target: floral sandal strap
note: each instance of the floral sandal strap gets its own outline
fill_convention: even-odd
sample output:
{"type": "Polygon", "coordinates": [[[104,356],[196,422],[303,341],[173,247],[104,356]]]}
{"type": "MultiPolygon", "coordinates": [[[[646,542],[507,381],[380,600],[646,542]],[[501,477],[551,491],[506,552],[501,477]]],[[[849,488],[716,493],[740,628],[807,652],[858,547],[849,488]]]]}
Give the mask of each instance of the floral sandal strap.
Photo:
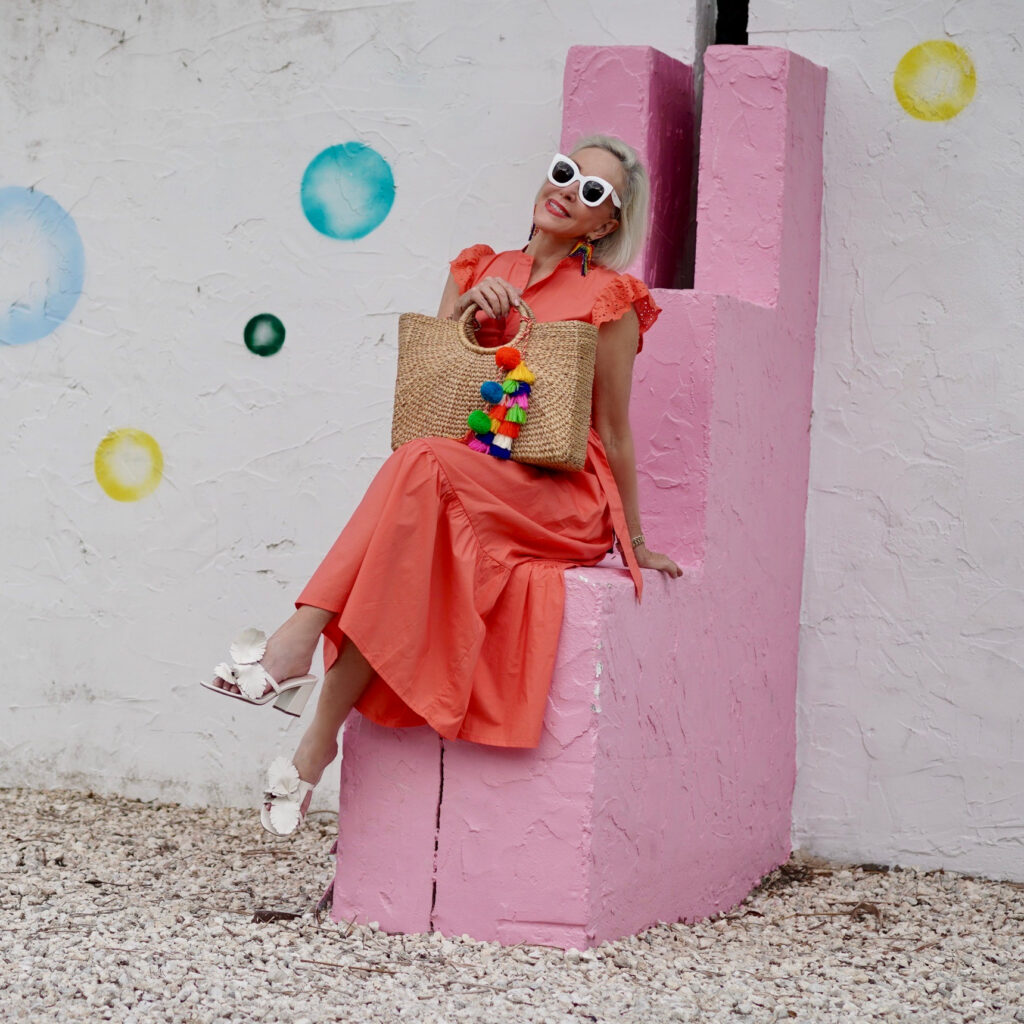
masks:
{"type": "Polygon", "coordinates": [[[251,700],[257,700],[264,696],[268,685],[276,694],[281,690],[277,682],[263,667],[261,661],[265,653],[268,639],[264,632],[255,628],[246,628],[231,645],[229,652],[233,664],[221,663],[215,669],[215,675],[227,683],[237,686],[243,695],[251,700]]]}
{"type": "Polygon", "coordinates": [[[276,757],[269,767],[267,778],[267,790],[264,797],[266,816],[269,820],[270,831],[280,836],[288,835],[296,830],[304,818],[302,807],[306,797],[314,789],[314,785],[300,779],[298,772],[293,763],[285,757],[276,757]]]}

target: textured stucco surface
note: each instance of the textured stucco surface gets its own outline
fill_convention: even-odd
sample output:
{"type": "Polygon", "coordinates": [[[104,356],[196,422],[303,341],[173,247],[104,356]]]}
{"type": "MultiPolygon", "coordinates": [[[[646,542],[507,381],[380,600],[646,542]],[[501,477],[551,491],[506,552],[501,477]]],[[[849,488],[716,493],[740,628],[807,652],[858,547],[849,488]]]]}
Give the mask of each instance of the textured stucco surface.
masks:
{"type": "Polygon", "coordinates": [[[650,229],[643,251],[630,270],[650,287],[678,287],[684,270],[684,245],[690,218],[691,169],[696,145],[694,130],[694,88],[692,67],[652,47],[577,47],[569,51],[565,67],[562,136],[563,147],[571,147],[574,141],[599,129],[624,139],[635,148],[651,179],[650,229]]]}
{"type": "MultiPolygon", "coordinates": [[[[269,756],[294,744],[299,727],[270,709],[257,710],[201,692],[196,681],[224,657],[230,637],[248,623],[270,628],[281,619],[387,453],[398,313],[435,309],[450,257],[474,241],[516,247],[527,237],[531,199],[559,142],[563,68],[570,45],[647,44],[692,61],[695,17],[687,5],[623,6],[615,0],[334,4],[320,12],[274,0],[127,4],[113,0],[5,0],[0,24],[0,185],[33,186],[57,199],[74,217],[86,251],[84,292],[67,323],[38,343],[0,348],[0,479],[5,481],[0,546],[5,712],[0,721],[0,784],[61,785],[198,802],[249,803],[269,756]],[[398,188],[393,209],[380,228],[356,243],[317,235],[303,217],[298,189],[307,163],[326,146],[354,140],[373,146],[390,164],[398,188]],[[93,479],[93,451],[108,430],[126,426],[146,430],[163,448],[165,478],[153,494],[136,503],[112,502],[93,479]],[[244,323],[261,311],[278,315],[288,331],[283,350],[268,359],[254,356],[241,344],[244,323]]],[[[330,807],[338,792],[325,780],[316,800],[330,807]]]]}
{"type": "Polygon", "coordinates": [[[794,811],[794,843],[829,857],[937,867],[1024,880],[1024,420],[1021,310],[1024,305],[1024,122],[1024,6],[1017,0],[929,0],[925,2],[756,0],[751,5],[751,43],[786,46],[829,68],[825,153],[824,232],[799,676],[799,765],[794,811]],[[909,116],[894,96],[893,72],[907,50],[931,39],[948,39],[967,50],[977,72],[974,100],[951,121],[925,121],[909,116]]]}

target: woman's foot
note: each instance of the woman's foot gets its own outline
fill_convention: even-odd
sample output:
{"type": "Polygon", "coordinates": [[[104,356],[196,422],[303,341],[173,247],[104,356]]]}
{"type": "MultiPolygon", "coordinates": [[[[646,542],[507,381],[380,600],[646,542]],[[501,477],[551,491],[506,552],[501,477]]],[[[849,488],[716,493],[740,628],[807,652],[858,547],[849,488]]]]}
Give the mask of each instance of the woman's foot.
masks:
{"type": "Polygon", "coordinates": [[[312,728],[304,736],[292,761],[282,757],[276,758],[268,770],[267,786],[261,811],[261,822],[265,830],[276,836],[282,837],[294,833],[303,824],[315,787],[326,768],[337,757],[338,747],[336,738],[311,736],[312,728]]]}
{"type": "Polygon", "coordinates": [[[267,779],[260,817],[263,828],[271,834],[280,837],[291,835],[302,825],[309,806],[314,788],[312,784],[301,779],[295,766],[286,757],[276,757],[267,770],[267,779]]]}
{"type": "MultiPolygon", "coordinates": [[[[333,613],[303,605],[268,639],[260,664],[271,677],[279,682],[307,674],[322,630],[330,620],[333,613]]],[[[242,692],[238,686],[219,677],[213,679],[213,687],[234,694],[242,692]]],[[[272,688],[268,682],[264,688],[264,694],[268,693],[272,688]]]]}
{"type": "MultiPolygon", "coordinates": [[[[309,793],[338,754],[338,737],[343,724],[350,711],[373,678],[373,668],[354,644],[350,640],[344,646],[340,655],[326,673],[313,721],[304,733],[291,762],[281,758],[288,773],[285,784],[277,788],[284,790],[282,796],[270,791],[261,812],[261,820],[266,828],[276,835],[290,834],[301,822],[309,805],[309,793]],[[278,810],[275,817],[281,820],[281,825],[294,824],[293,828],[286,832],[283,827],[276,827],[270,816],[279,804],[286,801],[292,803],[288,811],[278,810]]],[[[327,624],[332,616],[325,612],[321,631],[327,624]]]]}

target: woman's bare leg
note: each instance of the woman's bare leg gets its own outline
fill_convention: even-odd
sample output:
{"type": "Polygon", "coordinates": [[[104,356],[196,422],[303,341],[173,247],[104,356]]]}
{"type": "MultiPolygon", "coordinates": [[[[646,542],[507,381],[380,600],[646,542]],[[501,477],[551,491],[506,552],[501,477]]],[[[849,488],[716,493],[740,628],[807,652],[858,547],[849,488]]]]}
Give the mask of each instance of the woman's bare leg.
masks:
{"type": "MultiPolygon", "coordinates": [[[[301,779],[314,784],[318,783],[324,770],[337,756],[340,729],[351,710],[373,678],[373,669],[351,641],[347,641],[340,655],[325,675],[313,719],[299,743],[293,761],[301,779]]],[[[268,674],[279,681],[308,673],[317,644],[323,631],[337,613],[303,604],[269,639],[262,663],[268,674]]],[[[218,679],[215,683],[221,688],[237,691],[237,687],[218,679]]]]}
{"type": "Polygon", "coordinates": [[[374,672],[362,654],[351,641],[347,641],[340,655],[325,676],[313,719],[299,743],[293,761],[301,779],[314,784],[318,783],[324,770],[338,754],[338,737],[342,726],[352,708],[372,680],[374,672]]]}

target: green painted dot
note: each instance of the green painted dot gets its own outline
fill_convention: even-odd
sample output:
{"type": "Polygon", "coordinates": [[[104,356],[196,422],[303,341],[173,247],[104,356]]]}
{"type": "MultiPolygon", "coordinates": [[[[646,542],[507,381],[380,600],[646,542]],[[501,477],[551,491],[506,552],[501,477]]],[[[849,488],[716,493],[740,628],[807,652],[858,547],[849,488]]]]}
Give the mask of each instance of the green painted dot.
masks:
{"type": "Polygon", "coordinates": [[[255,354],[261,356],[270,356],[275,354],[282,348],[285,338],[285,328],[281,320],[272,314],[264,313],[255,316],[249,320],[244,329],[244,339],[246,347],[255,354]]]}

